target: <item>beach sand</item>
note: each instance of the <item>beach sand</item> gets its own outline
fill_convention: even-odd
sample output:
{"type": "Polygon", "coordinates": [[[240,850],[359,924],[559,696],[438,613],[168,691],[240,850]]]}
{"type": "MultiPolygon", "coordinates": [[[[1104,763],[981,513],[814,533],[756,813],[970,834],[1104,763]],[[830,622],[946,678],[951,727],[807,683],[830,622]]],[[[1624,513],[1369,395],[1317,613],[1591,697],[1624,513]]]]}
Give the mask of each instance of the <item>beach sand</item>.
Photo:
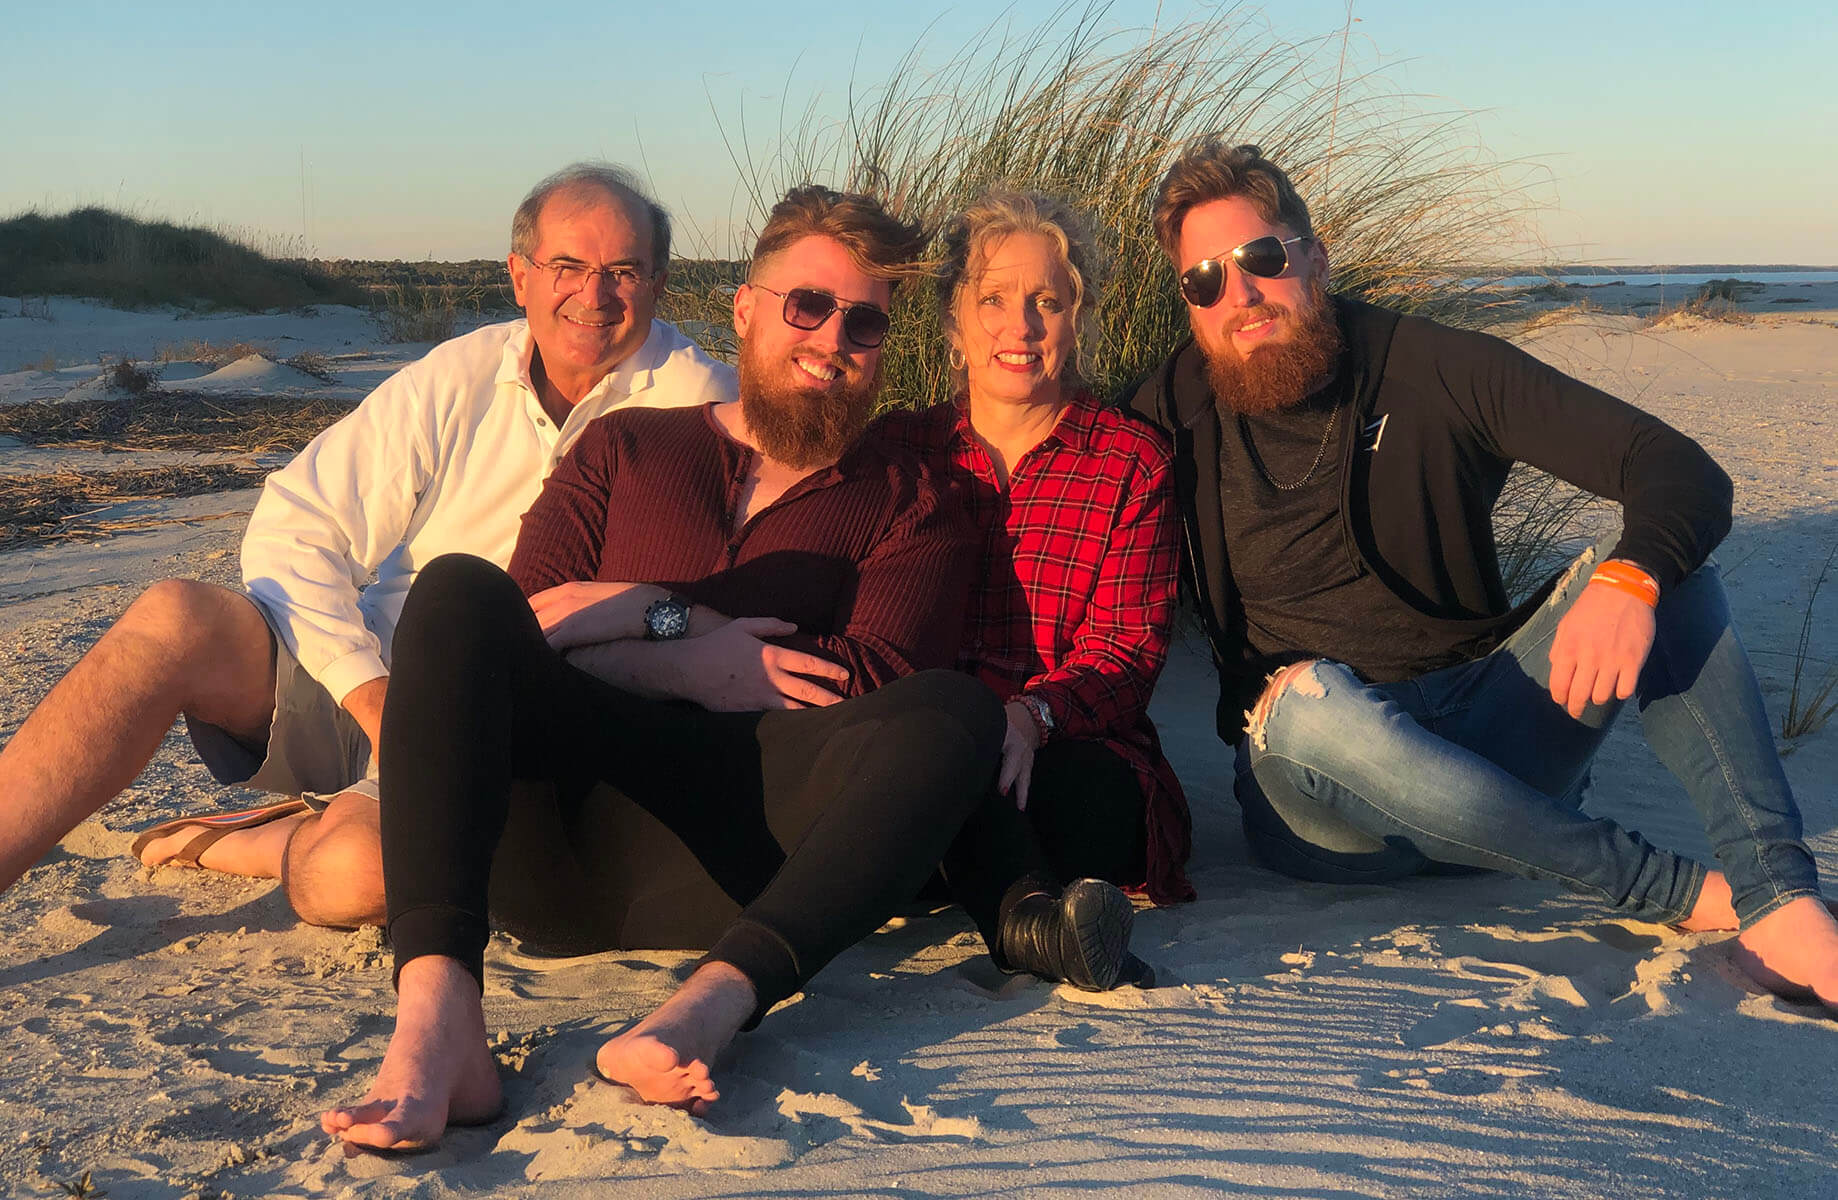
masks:
{"type": "MultiPolygon", "coordinates": [[[[1214,683],[1200,642],[1178,645],[1153,708],[1195,813],[1194,904],[1139,913],[1135,946],[1159,971],[1159,987],[1094,995],[994,973],[967,921],[952,913],[897,921],[840,958],[718,1065],[723,1097],[708,1120],[644,1106],[589,1073],[599,1041],[667,995],[694,955],[616,952],[578,960],[531,959],[502,937],[490,946],[485,1004],[507,1090],[504,1116],[417,1158],[348,1155],[318,1131],[319,1111],[359,1096],[377,1068],[390,1028],[389,957],[376,929],[345,933],[299,926],[273,883],[176,870],[145,871],[125,855],[134,830],[160,818],[245,799],[214,786],[176,733],[141,779],[0,898],[0,1194],[57,1194],[86,1173],[114,1200],[161,1197],[537,1195],[556,1197],[1086,1195],[1111,1188],[1149,1196],[1817,1197],[1838,1195],[1838,1022],[1755,990],[1729,962],[1726,935],[1678,936],[1536,883],[1491,876],[1345,888],[1295,883],[1249,864],[1228,787],[1229,756],[1211,732],[1214,683]]],[[[1697,436],[1736,479],[1736,528],[1719,552],[1738,619],[1778,724],[1810,582],[1838,539],[1838,305],[1829,298],[1740,324],[1678,322],[1647,329],[1634,317],[1596,313],[1536,330],[1532,351],[1697,436]]],[[[0,736],[9,736],[42,693],[149,581],[177,574],[232,584],[246,491],[139,503],[147,527],[93,542],[39,545],[0,554],[0,736]]],[[[1599,759],[1588,805],[1671,847],[1707,854],[1692,806],[1646,748],[1629,713],[1599,759]]],[[[1792,743],[1786,763],[1826,878],[1838,877],[1838,724],[1792,743]]],[[[1838,661],[1838,579],[1819,596],[1811,653],[1838,661]]],[[[9,448],[7,472],[66,460],[9,448]]],[[[6,356],[14,320],[0,322],[0,372],[30,359],[6,356]]]]}

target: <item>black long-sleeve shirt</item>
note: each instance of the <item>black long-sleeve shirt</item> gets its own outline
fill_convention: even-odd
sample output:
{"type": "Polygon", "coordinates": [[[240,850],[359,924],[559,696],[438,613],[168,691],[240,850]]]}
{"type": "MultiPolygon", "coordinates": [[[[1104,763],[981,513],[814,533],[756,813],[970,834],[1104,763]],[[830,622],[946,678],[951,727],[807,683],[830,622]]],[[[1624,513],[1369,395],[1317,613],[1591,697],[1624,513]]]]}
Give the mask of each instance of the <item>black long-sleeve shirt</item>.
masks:
{"type": "MultiPolygon", "coordinates": [[[[1491,510],[1514,462],[1525,462],[1623,506],[1624,533],[1613,553],[1647,568],[1665,592],[1698,567],[1730,528],[1730,479],[1696,443],[1652,416],[1559,372],[1497,338],[1340,299],[1336,306],[1346,345],[1337,376],[1352,404],[1337,434],[1341,550],[1354,572],[1375,576],[1415,620],[1426,643],[1413,674],[1491,650],[1542,600],[1546,589],[1515,609],[1508,604],[1493,540],[1491,510]]],[[[1250,645],[1238,580],[1258,556],[1257,547],[1228,547],[1220,477],[1222,437],[1237,432],[1220,420],[1198,347],[1188,341],[1124,402],[1169,432],[1175,443],[1175,488],[1186,528],[1188,566],[1221,677],[1219,734],[1233,741],[1266,673],[1287,659],[1308,656],[1347,657],[1332,635],[1280,655],[1250,645]]],[[[1341,625],[1357,631],[1363,613],[1348,611],[1341,625]]]]}

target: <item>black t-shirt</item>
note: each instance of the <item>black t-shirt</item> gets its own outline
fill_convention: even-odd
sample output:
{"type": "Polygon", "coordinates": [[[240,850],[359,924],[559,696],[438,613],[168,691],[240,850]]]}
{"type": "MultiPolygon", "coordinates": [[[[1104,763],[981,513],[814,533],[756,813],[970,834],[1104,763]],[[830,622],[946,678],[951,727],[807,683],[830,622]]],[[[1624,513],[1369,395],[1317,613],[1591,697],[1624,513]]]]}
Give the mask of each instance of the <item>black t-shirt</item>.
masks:
{"type": "Polygon", "coordinates": [[[1228,416],[1222,423],[1219,458],[1221,509],[1233,581],[1243,605],[1246,639],[1253,654],[1275,663],[1327,654],[1372,682],[1388,682],[1420,674],[1428,664],[1451,660],[1451,639],[1348,553],[1341,514],[1342,454],[1354,413],[1346,384],[1337,380],[1292,408],[1251,416],[1228,416]]]}

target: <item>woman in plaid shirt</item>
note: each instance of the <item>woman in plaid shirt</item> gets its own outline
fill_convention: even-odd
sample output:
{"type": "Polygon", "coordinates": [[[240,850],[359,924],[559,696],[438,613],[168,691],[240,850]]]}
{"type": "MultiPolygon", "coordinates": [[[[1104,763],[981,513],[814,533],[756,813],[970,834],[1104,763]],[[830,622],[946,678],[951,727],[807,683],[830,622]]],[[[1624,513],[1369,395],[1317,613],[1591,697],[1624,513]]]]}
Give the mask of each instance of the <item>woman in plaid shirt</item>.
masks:
{"type": "Polygon", "coordinates": [[[1081,332],[1094,329],[1099,287],[1095,248],[1083,217],[1062,201],[1032,193],[994,192],[972,205],[946,231],[946,262],[937,287],[960,389],[956,402],[883,418],[883,434],[911,448],[957,493],[984,538],[981,582],[972,589],[959,665],[1005,699],[1008,724],[996,799],[970,820],[943,864],[954,895],[976,921],[997,964],[1100,991],[1141,975],[1126,946],[1133,907],[1116,885],[1142,890],[1157,904],[1193,898],[1182,868],[1191,844],[1188,806],[1145,710],[1165,658],[1175,603],[1178,521],[1169,487],[1169,454],[1158,432],[1096,402],[1079,377],[1081,332]]]}

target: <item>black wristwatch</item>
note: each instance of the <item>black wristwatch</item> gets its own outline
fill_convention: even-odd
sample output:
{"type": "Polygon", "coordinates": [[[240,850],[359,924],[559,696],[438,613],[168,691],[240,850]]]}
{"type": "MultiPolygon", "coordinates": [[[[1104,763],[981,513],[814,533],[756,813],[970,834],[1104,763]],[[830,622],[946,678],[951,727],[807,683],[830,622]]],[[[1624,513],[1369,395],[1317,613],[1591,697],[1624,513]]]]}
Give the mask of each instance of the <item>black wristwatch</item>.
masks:
{"type": "Polygon", "coordinates": [[[688,635],[691,602],[678,595],[670,594],[650,604],[644,612],[644,639],[650,641],[664,641],[681,639],[688,635]]]}

